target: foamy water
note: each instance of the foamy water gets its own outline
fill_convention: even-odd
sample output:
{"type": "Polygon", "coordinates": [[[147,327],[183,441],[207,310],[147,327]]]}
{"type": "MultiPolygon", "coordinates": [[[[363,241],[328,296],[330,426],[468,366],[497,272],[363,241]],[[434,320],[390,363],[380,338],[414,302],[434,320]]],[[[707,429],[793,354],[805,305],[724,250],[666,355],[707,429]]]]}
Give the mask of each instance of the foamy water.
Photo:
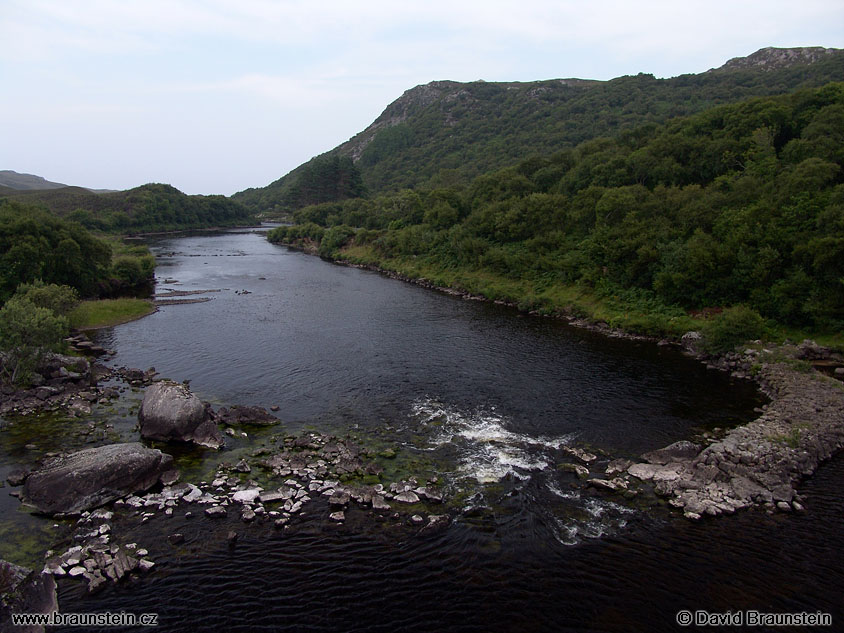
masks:
{"type": "Polygon", "coordinates": [[[533,437],[507,430],[508,420],[496,412],[494,408],[465,411],[442,403],[434,399],[425,399],[414,402],[411,413],[418,421],[435,429],[430,440],[433,449],[450,443],[460,451],[459,472],[481,484],[498,482],[508,476],[520,479],[528,479],[531,472],[548,468],[552,464],[546,452],[558,450],[571,442],[576,434],[568,434],[557,438],[533,437]]]}

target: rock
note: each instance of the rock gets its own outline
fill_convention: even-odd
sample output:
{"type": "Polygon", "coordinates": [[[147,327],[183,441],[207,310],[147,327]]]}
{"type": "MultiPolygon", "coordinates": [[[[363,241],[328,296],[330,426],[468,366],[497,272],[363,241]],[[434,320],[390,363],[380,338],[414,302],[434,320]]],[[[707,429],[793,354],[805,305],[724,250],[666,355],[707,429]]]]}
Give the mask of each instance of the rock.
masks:
{"type": "Polygon", "coordinates": [[[206,515],[212,518],[222,518],[226,517],[227,513],[226,508],[218,505],[214,505],[206,509],[205,512],[206,515]]]}
{"type": "Polygon", "coordinates": [[[793,488],[788,484],[782,484],[782,485],[771,488],[772,497],[775,502],[782,502],[789,503],[792,501],[794,494],[793,488]]]}
{"type": "Polygon", "coordinates": [[[252,469],[249,465],[245,460],[246,459],[242,459],[234,466],[233,470],[237,472],[244,473],[250,473],[252,469]]]}
{"type": "Polygon", "coordinates": [[[825,360],[829,358],[831,354],[831,349],[826,347],[821,346],[812,340],[806,339],[797,346],[797,358],[803,360],[825,360]]]}
{"type": "Polygon", "coordinates": [[[562,447],[565,452],[588,464],[597,459],[597,456],[582,449],[577,447],[562,447]]]}
{"type": "Polygon", "coordinates": [[[693,354],[697,354],[701,352],[702,336],[698,331],[690,331],[683,335],[680,340],[682,346],[689,352],[693,354]]]}
{"type": "Polygon", "coordinates": [[[252,489],[243,490],[235,492],[232,496],[232,500],[239,503],[253,503],[261,494],[261,488],[250,488],[252,489]]]}
{"type": "Polygon", "coordinates": [[[631,475],[643,480],[666,481],[673,481],[680,478],[679,470],[681,466],[678,464],[669,465],[647,464],[634,464],[628,468],[627,472],[631,475]]]}
{"type": "Polygon", "coordinates": [[[633,463],[631,460],[621,458],[615,459],[609,462],[604,473],[610,476],[620,474],[626,471],[633,463]]]}
{"type": "Polygon", "coordinates": [[[389,511],[393,508],[386,502],[384,495],[373,495],[372,500],[372,508],[377,511],[389,511]]]}
{"type": "Polygon", "coordinates": [[[154,566],[154,562],[147,559],[142,559],[138,561],[138,569],[145,572],[149,570],[154,566]]]}
{"type": "Polygon", "coordinates": [[[345,516],[343,511],[338,511],[334,512],[329,515],[329,519],[330,519],[337,522],[341,522],[345,520],[345,516]]]}
{"type": "Polygon", "coordinates": [[[233,531],[229,531],[227,535],[227,540],[229,543],[233,543],[238,539],[238,535],[237,532],[233,531]]]}
{"type": "Polygon", "coordinates": [[[167,381],[161,381],[148,386],[138,415],[140,424],[141,436],[145,438],[166,441],[175,441],[190,442],[212,448],[220,448],[223,444],[222,435],[214,420],[210,407],[202,403],[185,385],[167,381]]]}
{"type": "Polygon", "coordinates": [[[162,474],[172,469],[173,457],[156,449],[149,449],[138,443],[124,443],[85,449],[63,457],[54,458],[27,478],[21,496],[23,502],[46,514],[76,513],[95,508],[135,492],[144,491],[158,483],[162,474]]]}
{"type": "Polygon", "coordinates": [[[430,515],[428,518],[428,522],[422,529],[423,532],[440,530],[448,526],[450,521],[449,515],[442,514],[444,515],[430,515]]]}
{"type": "Polygon", "coordinates": [[[171,486],[176,483],[177,483],[180,478],[180,472],[176,469],[171,469],[161,475],[160,479],[161,483],[165,486],[171,486]]]}
{"type": "Polygon", "coordinates": [[[588,477],[590,471],[584,466],[578,464],[566,463],[562,463],[557,466],[557,470],[564,472],[571,472],[575,474],[582,479],[588,477]]]}
{"type": "Polygon", "coordinates": [[[29,475],[31,471],[27,469],[15,469],[8,474],[6,481],[12,486],[19,486],[23,484],[29,475]]]}
{"type": "Polygon", "coordinates": [[[241,515],[241,520],[245,522],[251,522],[256,518],[256,514],[254,510],[247,506],[243,508],[241,515]]]}
{"type": "Polygon", "coordinates": [[[289,499],[290,495],[289,491],[285,492],[278,491],[276,492],[263,492],[258,496],[259,501],[263,504],[285,500],[289,499]]]}
{"type": "Polygon", "coordinates": [[[701,449],[700,445],[684,440],[669,445],[663,448],[643,454],[641,458],[652,464],[659,464],[664,465],[669,463],[692,459],[697,456],[701,449]]]}
{"type": "Polygon", "coordinates": [[[589,485],[595,488],[607,490],[614,492],[622,491],[627,489],[627,483],[622,479],[618,478],[611,480],[607,480],[599,478],[593,478],[588,481],[589,485]]]}
{"type": "Polygon", "coordinates": [[[433,488],[429,487],[422,487],[415,490],[416,493],[422,498],[434,503],[442,503],[443,499],[443,496],[441,492],[433,488]]]}
{"type": "Polygon", "coordinates": [[[192,484],[188,484],[188,491],[184,494],[182,498],[187,502],[194,502],[199,500],[203,495],[202,491],[196,486],[192,484]]]}
{"type": "Polygon", "coordinates": [[[730,482],[730,486],[736,499],[744,501],[751,501],[770,502],[772,499],[772,495],[767,489],[745,477],[733,477],[730,482]]]}
{"type": "Polygon", "coordinates": [[[411,523],[416,524],[420,524],[424,522],[424,518],[420,515],[416,514],[412,515],[410,519],[411,523]]]}
{"type": "Polygon", "coordinates": [[[792,511],[792,507],[789,503],[784,501],[781,501],[776,503],[776,507],[781,511],[786,512],[790,512],[792,511]]]}
{"type": "MultiPolygon", "coordinates": [[[[394,500],[406,503],[416,503],[420,501],[419,497],[416,493],[411,490],[408,490],[397,494],[394,496],[394,500]]],[[[374,506],[374,499],[373,501],[373,508],[374,506]]]]}
{"type": "MultiPolygon", "coordinates": [[[[267,426],[276,424],[280,421],[274,416],[261,407],[235,405],[228,408],[222,408],[217,412],[217,416],[220,422],[229,425],[254,425],[267,426]]],[[[274,410],[278,410],[277,406],[274,410]]]]}
{"type": "Polygon", "coordinates": [[[35,571],[0,560],[0,624],[1,631],[29,632],[44,631],[43,627],[32,626],[24,627],[11,627],[9,622],[11,613],[33,613],[46,614],[59,610],[57,599],[55,580],[51,574],[35,571]]]}
{"type": "Polygon", "coordinates": [[[106,583],[107,580],[98,569],[91,572],[86,571],[83,575],[88,581],[88,591],[92,593],[99,589],[102,585],[106,583]]]}
{"type": "Polygon", "coordinates": [[[330,496],[329,501],[330,505],[334,507],[342,507],[348,505],[350,498],[350,494],[345,491],[336,491],[330,496]]]}
{"type": "Polygon", "coordinates": [[[181,533],[175,533],[170,535],[168,539],[171,544],[176,545],[184,543],[185,539],[184,535],[181,533]]]}

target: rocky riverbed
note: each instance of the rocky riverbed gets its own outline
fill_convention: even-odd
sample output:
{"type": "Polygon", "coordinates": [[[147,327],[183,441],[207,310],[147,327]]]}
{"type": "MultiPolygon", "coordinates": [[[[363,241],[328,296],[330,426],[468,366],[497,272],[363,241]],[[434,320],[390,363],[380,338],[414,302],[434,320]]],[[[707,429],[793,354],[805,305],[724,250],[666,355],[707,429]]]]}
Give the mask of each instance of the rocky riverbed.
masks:
{"type": "MultiPolygon", "coordinates": [[[[207,521],[220,527],[230,542],[236,542],[239,531],[263,525],[283,532],[315,519],[326,526],[343,524],[352,516],[400,526],[420,532],[446,527],[458,510],[449,505],[449,489],[435,476],[406,473],[392,481],[384,478],[383,461],[395,458],[396,450],[363,446],[349,438],[308,431],[298,435],[276,434],[270,442],[219,464],[210,477],[178,484],[178,475],[170,472],[156,484],[149,480],[89,508],[73,505],[60,511],[77,515],[71,539],[47,554],[44,574],[79,578],[93,591],[152,569],[155,563],[150,553],[159,544],[139,544],[129,537],[134,526],[158,521],[167,545],[176,546],[185,539],[177,520],[207,521]]],[[[819,463],[844,446],[844,389],[841,382],[812,370],[812,362],[833,370],[843,359],[808,341],[798,345],[765,348],[761,344],[718,358],[698,357],[712,367],[758,383],[770,399],[755,421],[738,428],[642,454],[641,462],[597,454],[579,446],[559,446],[566,458],[556,465],[561,475],[576,478],[570,485],[626,500],[657,494],[692,520],[758,506],[763,511],[800,512],[807,510],[795,490],[801,479],[813,472],[819,463]]],[[[245,427],[272,427],[280,421],[264,409],[239,406],[214,410],[206,403],[194,403],[186,386],[159,380],[155,370],[110,369],[78,357],[54,357],[41,376],[43,383],[23,392],[5,394],[2,411],[19,415],[54,409],[84,418],[94,408],[118,397],[121,388],[100,386],[106,380],[121,381],[131,388],[143,389],[161,405],[161,393],[168,383],[194,422],[219,428],[219,447],[246,436],[245,427]]],[[[16,487],[38,479],[51,465],[33,466],[35,475],[27,471],[11,473],[8,483],[16,487]]],[[[196,440],[157,430],[157,441],[196,440]]],[[[138,431],[144,436],[144,415],[140,415],[138,431]]],[[[695,336],[685,341],[693,355],[695,336]]],[[[97,490],[85,494],[98,500],[97,490]]]]}

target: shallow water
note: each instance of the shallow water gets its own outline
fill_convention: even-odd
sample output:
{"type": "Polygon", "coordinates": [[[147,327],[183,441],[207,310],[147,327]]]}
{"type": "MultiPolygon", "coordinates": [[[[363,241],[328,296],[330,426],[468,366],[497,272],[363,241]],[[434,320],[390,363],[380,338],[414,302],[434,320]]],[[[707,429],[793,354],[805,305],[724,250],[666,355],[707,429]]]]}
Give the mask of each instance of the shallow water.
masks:
{"type": "MultiPolygon", "coordinates": [[[[806,486],[807,516],[769,516],[754,512],[691,525],[658,505],[599,495],[557,465],[575,461],[565,450],[574,447],[595,452],[601,465],[614,456],[632,456],[709,429],[748,421],[761,400],[751,386],[709,371],[673,350],[585,333],[550,319],[526,318],[507,308],[452,297],[271,245],[253,231],[166,238],[150,243],[158,258],[158,290],[208,290],[206,303],[166,306],[150,317],[98,333],[99,342],[118,351],[111,363],[144,369],[153,365],[164,377],[190,381],[193,391],[216,404],[278,405],[282,426],[229,441],[227,452],[175,451],[190,479],[212,471],[218,461],[265,442],[270,435],[312,430],[356,437],[372,447],[397,446],[396,460],[384,460],[386,482],[409,474],[440,478],[454,522],[442,532],[420,532],[402,520],[372,517],[362,510],[350,510],[343,526],[327,524],[327,504],[285,533],[257,524],[246,526],[233,516],[217,524],[202,517],[157,517],[143,525],[116,522],[114,530],[150,549],[156,571],[138,580],[89,597],[77,581],[60,581],[63,612],[120,611],[160,613],[160,630],[423,631],[676,631],[674,615],[680,608],[713,610],[828,611],[844,623],[839,594],[844,582],[844,551],[837,538],[844,526],[844,509],[834,487],[844,472],[842,459],[833,460],[806,486]],[[171,547],[165,535],[179,531],[186,543],[171,547]],[[230,528],[240,533],[233,548],[224,536],[230,528]]],[[[115,417],[115,434],[129,438],[134,433],[131,414],[115,417]]]]}

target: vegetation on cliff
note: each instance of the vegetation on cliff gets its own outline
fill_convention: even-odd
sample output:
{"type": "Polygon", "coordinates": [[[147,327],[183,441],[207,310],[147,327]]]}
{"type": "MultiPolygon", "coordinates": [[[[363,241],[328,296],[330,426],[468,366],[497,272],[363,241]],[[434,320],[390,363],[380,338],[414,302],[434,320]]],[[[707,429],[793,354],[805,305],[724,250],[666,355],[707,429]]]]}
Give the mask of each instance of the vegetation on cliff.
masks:
{"type": "Polygon", "coordinates": [[[375,265],[545,311],[569,307],[573,288],[616,308],[611,311],[619,325],[648,333],[681,332],[689,312],[742,304],[772,322],[787,326],[841,332],[844,320],[844,84],[833,83],[820,88],[722,106],[660,125],[648,124],[546,156],[527,159],[514,166],[475,178],[468,187],[396,192],[369,199],[356,199],[306,207],[295,212],[296,226],[275,229],[269,239],[284,243],[314,243],[322,254],[375,265]]]}

